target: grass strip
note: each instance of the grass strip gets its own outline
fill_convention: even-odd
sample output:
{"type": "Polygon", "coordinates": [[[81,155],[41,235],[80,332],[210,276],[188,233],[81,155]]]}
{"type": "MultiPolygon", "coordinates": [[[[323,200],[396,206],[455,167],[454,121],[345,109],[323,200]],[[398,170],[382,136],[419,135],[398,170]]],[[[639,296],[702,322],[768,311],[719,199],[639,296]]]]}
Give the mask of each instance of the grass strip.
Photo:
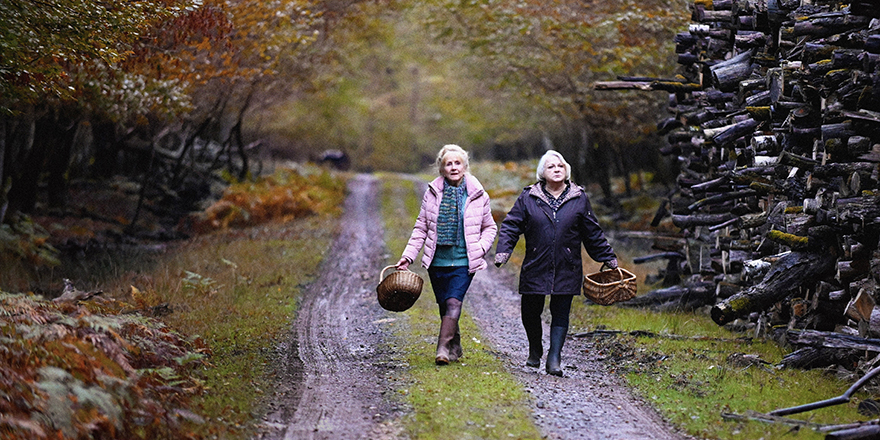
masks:
{"type": "MultiPolygon", "coordinates": [[[[329,210],[323,213],[285,222],[275,222],[239,229],[231,229],[199,236],[140,262],[136,271],[128,271],[108,282],[104,290],[146,307],[167,303],[174,312],[161,319],[181,333],[201,337],[210,349],[209,366],[202,373],[206,392],[194,400],[197,412],[205,416],[207,422],[201,427],[203,436],[228,439],[251,438],[255,422],[260,421],[262,401],[271,399],[275,348],[287,334],[295,317],[302,288],[316,277],[318,267],[334,238],[339,210],[329,210]],[[132,285],[136,288],[137,298],[129,298],[132,285]]],[[[344,197],[343,185],[337,185],[335,205],[340,205],[344,197]]]]}
{"type": "MultiPolygon", "coordinates": [[[[434,355],[440,320],[430,283],[426,282],[422,295],[413,308],[403,313],[406,317],[406,324],[395,326],[395,338],[408,364],[406,388],[397,391],[413,409],[413,414],[406,424],[406,432],[414,439],[475,439],[500,438],[541,439],[541,434],[532,421],[528,406],[528,397],[517,381],[505,371],[502,363],[481,340],[476,326],[465,307],[460,323],[465,355],[460,362],[443,367],[434,365],[434,355]]],[[[406,245],[422,199],[415,191],[413,182],[382,174],[383,188],[381,202],[387,246],[394,261],[406,245]]],[[[426,271],[415,264],[411,268],[427,279],[426,271]]]]}
{"type": "MultiPolygon", "coordinates": [[[[664,417],[689,434],[701,438],[734,439],[778,438],[821,439],[825,434],[804,426],[800,427],[785,423],[766,423],[753,418],[722,417],[727,413],[746,415],[752,412],[767,413],[771,411],[835,397],[844,392],[857,377],[834,370],[804,370],[779,369],[775,367],[788,351],[772,340],[754,339],[718,326],[704,313],[659,313],[643,310],[587,305],[581,301],[574,301],[572,315],[573,333],[594,331],[598,329],[614,329],[622,332],[594,336],[599,356],[608,360],[613,372],[622,376],[644,400],[652,403],[664,417]]],[[[869,396],[864,392],[857,392],[850,403],[786,417],[821,425],[833,425],[872,419],[857,413],[858,401],[869,396]]]]}

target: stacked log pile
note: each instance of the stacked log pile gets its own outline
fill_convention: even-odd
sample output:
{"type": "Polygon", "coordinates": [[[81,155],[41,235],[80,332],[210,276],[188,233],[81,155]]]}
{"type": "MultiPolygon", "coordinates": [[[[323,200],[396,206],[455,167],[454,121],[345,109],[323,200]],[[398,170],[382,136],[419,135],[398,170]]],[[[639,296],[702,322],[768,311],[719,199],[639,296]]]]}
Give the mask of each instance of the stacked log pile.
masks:
{"type": "Polygon", "coordinates": [[[662,206],[655,222],[666,213],[685,238],[677,249],[662,248],[662,253],[682,274],[680,285],[651,292],[633,303],[647,303],[681,293],[678,303],[694,305],[694,298],[703,298],[718,325],[743,324],[761,329],[785,327],[794,341],[793,331],[807,329],[872,338],[880,338],[880,175],[880,0],[850,2],[793,0],[696,0],[692,8],[692,25],[674,38],[681,74],[675,79],[626,78],[594,85],[598,90],[635,89],[669,91],[671,117],[657,125],[669,140],[662,153],[679,160],[679,192],[662,206]],[[705,295],[707,281],[714,286],[714,294],[705,295]]]}

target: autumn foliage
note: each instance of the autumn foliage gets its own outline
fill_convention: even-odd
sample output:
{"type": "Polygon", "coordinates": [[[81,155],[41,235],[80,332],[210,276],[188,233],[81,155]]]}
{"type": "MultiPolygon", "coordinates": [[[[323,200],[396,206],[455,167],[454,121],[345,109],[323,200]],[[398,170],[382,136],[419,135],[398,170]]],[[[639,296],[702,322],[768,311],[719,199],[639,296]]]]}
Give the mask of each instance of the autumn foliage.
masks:
{"type": "Polygon", "coordinates": [[[200,416],[186,409],[190,398],[203,390],[199,380],[193,376],[196,367],[204,364],[205,349],[198,340],[187,340],[156,320],[133,313],[104,314],[113,309],[121,310],[120,305],[108,300],[94,302],[89,306],[70,301],[45,301],[33,295],[0,293],[0,337],[4,340],[0,354],[0,437],[7,439],[115,438],[136,439],[171,438],[197,438],[188,427],[203,421],[200,416]]]}
{"type": "Polygon", "coordinates": [[[344,181],[331,177],[328,173],[302,174],[294,170],[283,169],[270,176],[262,177],[253,182],[244,182],[232,185],[225,192],[222,198],[202,212],[190,217],[189,221],[193,232],[202,233],[234,227],[244,227],[257,225],[273,221],[286,221],[315,214],[338,210],[344,195],[344,181]]]}

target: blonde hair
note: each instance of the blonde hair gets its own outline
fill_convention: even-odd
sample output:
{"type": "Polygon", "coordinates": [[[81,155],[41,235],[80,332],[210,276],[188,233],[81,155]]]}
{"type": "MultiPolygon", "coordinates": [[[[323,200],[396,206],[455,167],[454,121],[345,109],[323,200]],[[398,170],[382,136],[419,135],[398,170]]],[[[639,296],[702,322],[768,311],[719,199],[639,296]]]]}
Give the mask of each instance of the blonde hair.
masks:
{"type": "Polygon", "coordinates": [[[561,161],[565,168],[566,172],[566,180],[570,180],[571,176],[571,167],[569,163],[565,160],[561,153],[554,150],[548,150],[540,159],[537,168],[536,172],[536,176],[538,181],[545,181],[544,173],[546,165],[546,161],[549,157],[553,156],[557,157],[561,161]]]}
{"type": "Polygon", "coordinates": [[[443,169],[443,163],[446,155],[450,154],[450,153],[459,155],[462,159],[464,166],[464,171],[467,172],[469,168],[469,156],[467,152],[459,146],[454,144],[448,144],[444,145],[438,153],[436,160],[436,165],[439,173],[442,175],[443,169]]]}

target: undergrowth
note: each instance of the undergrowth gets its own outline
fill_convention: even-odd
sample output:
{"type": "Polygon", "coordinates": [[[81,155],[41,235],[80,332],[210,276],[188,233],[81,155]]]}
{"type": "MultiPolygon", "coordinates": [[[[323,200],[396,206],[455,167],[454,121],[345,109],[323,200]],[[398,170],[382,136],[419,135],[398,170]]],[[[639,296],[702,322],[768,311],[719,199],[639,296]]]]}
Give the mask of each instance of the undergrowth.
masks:
{"type": "Polygon", "coordinates": [[[205,420],[190,410],[191,401],[204,391],[204,384],[196,372],[207,365],[205,358],[210,352],[200,339],[185,337],[157,320],[135,314],[119,314],[124,304],[102,298],[83,305],[67,302],[51,302],[32,295],[0,293],[0,396],[0,437],[8,439],[77,438],[124,438],[128,439],[195,438],[194,428],[205,420]]]}
{"type": "MultiPolygon", "coordinates": [[[[248,213],[247,219],[202,214],[211,232],[138,259],[127,256],[89,278],[70,283],[95,286],[104,293],[80,302],[53,302],[32,294],[0,294],[0,355],[0,438],[124,438],[128,439],[251,438],[262,398],[272,390],[274,349],[294,318],[300,288],[311,280],[333,238],[345,187],[344,180],[326,173],[297,173],[284,171],[252,183],[234,186],[227,194],[248,213]],[[293,208],[312,201],[308,209],[293,208]]],[[[88,260],[75,272],[89,275],[88,260]]],[[[103,258],[99,265],[113,264],[113,260],[103,258]]]]}

